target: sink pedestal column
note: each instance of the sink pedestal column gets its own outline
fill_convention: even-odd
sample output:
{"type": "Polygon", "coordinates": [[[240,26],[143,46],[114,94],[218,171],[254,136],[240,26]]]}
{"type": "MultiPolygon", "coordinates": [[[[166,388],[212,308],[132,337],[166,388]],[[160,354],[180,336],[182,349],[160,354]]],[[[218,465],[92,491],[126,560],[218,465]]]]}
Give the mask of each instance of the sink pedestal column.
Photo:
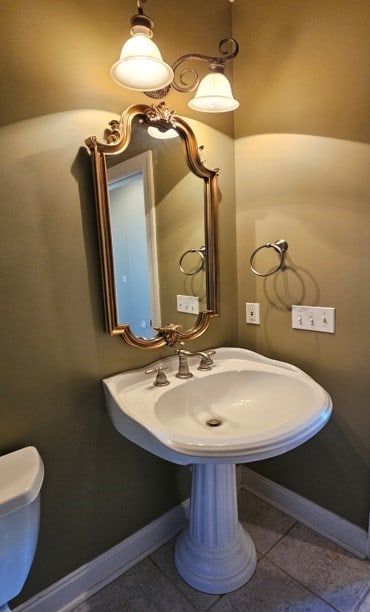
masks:
{"type": "Polygon", "coordinates": [[[175,565],[182,578],[193,587],[201,591],[214,594],[226,593],[237,589],[247,582],[253,574],[256,564],[256,554],[253,542],[238,520],[235,465],[231,464],[193,464],[192,481],[192,489],[190,503],[189,524],[177,540],[175,555],[175,565]]]}

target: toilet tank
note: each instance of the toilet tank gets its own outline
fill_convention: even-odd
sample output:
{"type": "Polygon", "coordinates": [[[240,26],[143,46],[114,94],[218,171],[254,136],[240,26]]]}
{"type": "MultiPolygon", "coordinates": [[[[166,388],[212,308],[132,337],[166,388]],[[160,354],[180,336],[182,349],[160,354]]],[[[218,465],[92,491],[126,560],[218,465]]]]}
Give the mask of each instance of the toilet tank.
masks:
{"type": "Polygon", "coordinates": [[[36,448],[30,446],[0,457],[0,606],[6,603],[20,592],[28,575],[34,557],[38,537],[40,508],[40,491],[43,480],[44,472],[43,462],[36,448]]]}

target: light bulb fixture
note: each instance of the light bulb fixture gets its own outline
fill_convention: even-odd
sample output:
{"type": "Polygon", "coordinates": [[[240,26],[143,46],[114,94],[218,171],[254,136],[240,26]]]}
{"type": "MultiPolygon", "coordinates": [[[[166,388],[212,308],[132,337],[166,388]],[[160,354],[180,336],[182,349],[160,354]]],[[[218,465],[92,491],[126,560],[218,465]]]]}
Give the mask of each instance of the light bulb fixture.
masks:
{"type": "Polygon", "coordinates": [[[226,112],[235,110],[239,107],[239,103],[233,96],[230,83],[224,73],[225,66],[220,64],[210,64],[209,68],[209,72],[201,81],[199,85],[195,96],[188,102],[188,106],[195,110],[212,113],[226,112]]]}
{"type": "Polygon", "coordinates": [[[112,78],[119,84],[127,88],[142,91],[151,98],[158,99],[165,98],[171,87],[179,92],[188,93],[198,89],[195,95],[188,103],[189,107],[198,111],[214,113],[232,111],[239,107],[239,102],[234,99],[230,83],[224,73],[226,63],[235,58],[239,50],[239,46],[236,40],[232,38],[223,38],[219,44],[220,56],[211,56],[195,53],[184,54],[180,57],[170,66],[164,62],[158,48],[151,39],[153,35],[153,21],[143,13],[142,4],[148,0],[137,0],[138,14],[131,17],[131,37],[123,46],[120,58],[112,67],[111,72],[112,78]],[[201,81],[198,73],[194,68],[188,67],[179,70],[180,66],[192,60],[206,61],[209,65],[209,72],[201,81]],[[186,81],[190,74],[190,82],[186,81]]]}
{"type": "Polygon", "coordinates": [[[227,62],[231,61],[238,54],[239,46],[236,40],[232,38],[225,38],[220,41],[219,46],[220,56],[211,56],[195,53],[186,54],[178,58],[173,64],[174,78],[170,85],[161,90],[152,92],[148,91],[144,92],[149,96],[155,98],[165,97],[171,87],[177,91],[185,93],[193,91],[198,88],[196,94],[188,103],[190,108],[203,112],[217,113],[235,110],[239,107],[239,103],[233,96],[231,85],[224,73],[227,62]],[[187,67],[179,71],[180,65],[193,60],[206,61],[209,65],[209,72],[201,81],[197,71],[193,68],[187,67]],[[188,75],[191,75],[190,82],[187,82],[188,75]]]}
{"type": "Polygon", "coordinates": [[[147,0],[137,0],[137,5],[138,13],[131,18],[131,27],[130,32],[131,36],[123,46],[121,52],[119,60],[112,65],[111,72],[112,79],[125,88],[139,91],[156,90],[163,88],[170,84],[174,76],[172,68],[163,61],[161,54],[157,46],[152,40],[154,24],[150,17],[144,14],[142,4],[147,0]]]}

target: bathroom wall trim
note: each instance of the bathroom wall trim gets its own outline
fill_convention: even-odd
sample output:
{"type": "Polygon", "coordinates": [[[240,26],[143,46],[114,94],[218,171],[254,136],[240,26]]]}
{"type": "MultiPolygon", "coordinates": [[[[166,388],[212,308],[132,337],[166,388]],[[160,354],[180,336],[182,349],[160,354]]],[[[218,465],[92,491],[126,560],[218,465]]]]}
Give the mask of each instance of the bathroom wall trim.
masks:
{"type": "MultiPolygon", "coordinates": [[[[68,612],[80,603],[93,595],[120,575],[142,560],[177,534],[185,526],[189,505],[189,499],[180,504],[100,556],[84,565],[52,585],[29,600],[15,608],[13,612],[68,612]]],[[[335,514],[266,478],[244,466],[238,466],[237,471],[238,490],[243,489],[250,491],[298,521],[361,558],[370,557],[370,523],[369,533],[335,514]]]]}
{"type": "Polygon", "coordinates": [[[15,608],[14,612],[63,612],[67,612],[93,595],[120,575],[142,560],[181,531],[185,525],[188,512],[189,500],[186,500],[100,556],[77,569],[24,603],[15,608]]]}
{"type": "Polygon", "coordinates": [[[242,465],[242,488],[253,493],[291,517],[347,550],[358,557],[365,558],[370,556],[370,524],[369,533],[339,516],[292,491],[274,482],[242,465]]]}

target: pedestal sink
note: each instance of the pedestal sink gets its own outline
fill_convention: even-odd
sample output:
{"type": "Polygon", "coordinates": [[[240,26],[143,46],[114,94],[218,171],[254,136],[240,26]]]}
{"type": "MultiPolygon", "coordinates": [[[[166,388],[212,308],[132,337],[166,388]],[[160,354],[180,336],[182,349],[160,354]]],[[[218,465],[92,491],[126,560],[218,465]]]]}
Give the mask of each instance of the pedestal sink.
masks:
{"type": "Polygon", "coordinates": [[[174,563],[183,579],[198,590],[216,594],[224,593],[240,588],[252,575],[257,564],[254,543],[238,521],[235,472],[235,465],[279,455],[300,445],[317,433],[326,423],[331,416],[332,404],[329,394],[309,376],[293,365],[273,360],[248,350],[237,348],[218,348],[214,357],[214,364],[211,371],[199,371],[194,357],[190,359],[193,378],[182,380],[175,377],[178,367],[177,356],[164,359],[149,366],[165,365],[170,385],[157,388],[145,374],[145,368],[118,374],[103,381],[107,408],[114,425],[122,435],[157,456],[179,464],[192,464],[192,487],[188,528],[178,537],[174,563]]]}

